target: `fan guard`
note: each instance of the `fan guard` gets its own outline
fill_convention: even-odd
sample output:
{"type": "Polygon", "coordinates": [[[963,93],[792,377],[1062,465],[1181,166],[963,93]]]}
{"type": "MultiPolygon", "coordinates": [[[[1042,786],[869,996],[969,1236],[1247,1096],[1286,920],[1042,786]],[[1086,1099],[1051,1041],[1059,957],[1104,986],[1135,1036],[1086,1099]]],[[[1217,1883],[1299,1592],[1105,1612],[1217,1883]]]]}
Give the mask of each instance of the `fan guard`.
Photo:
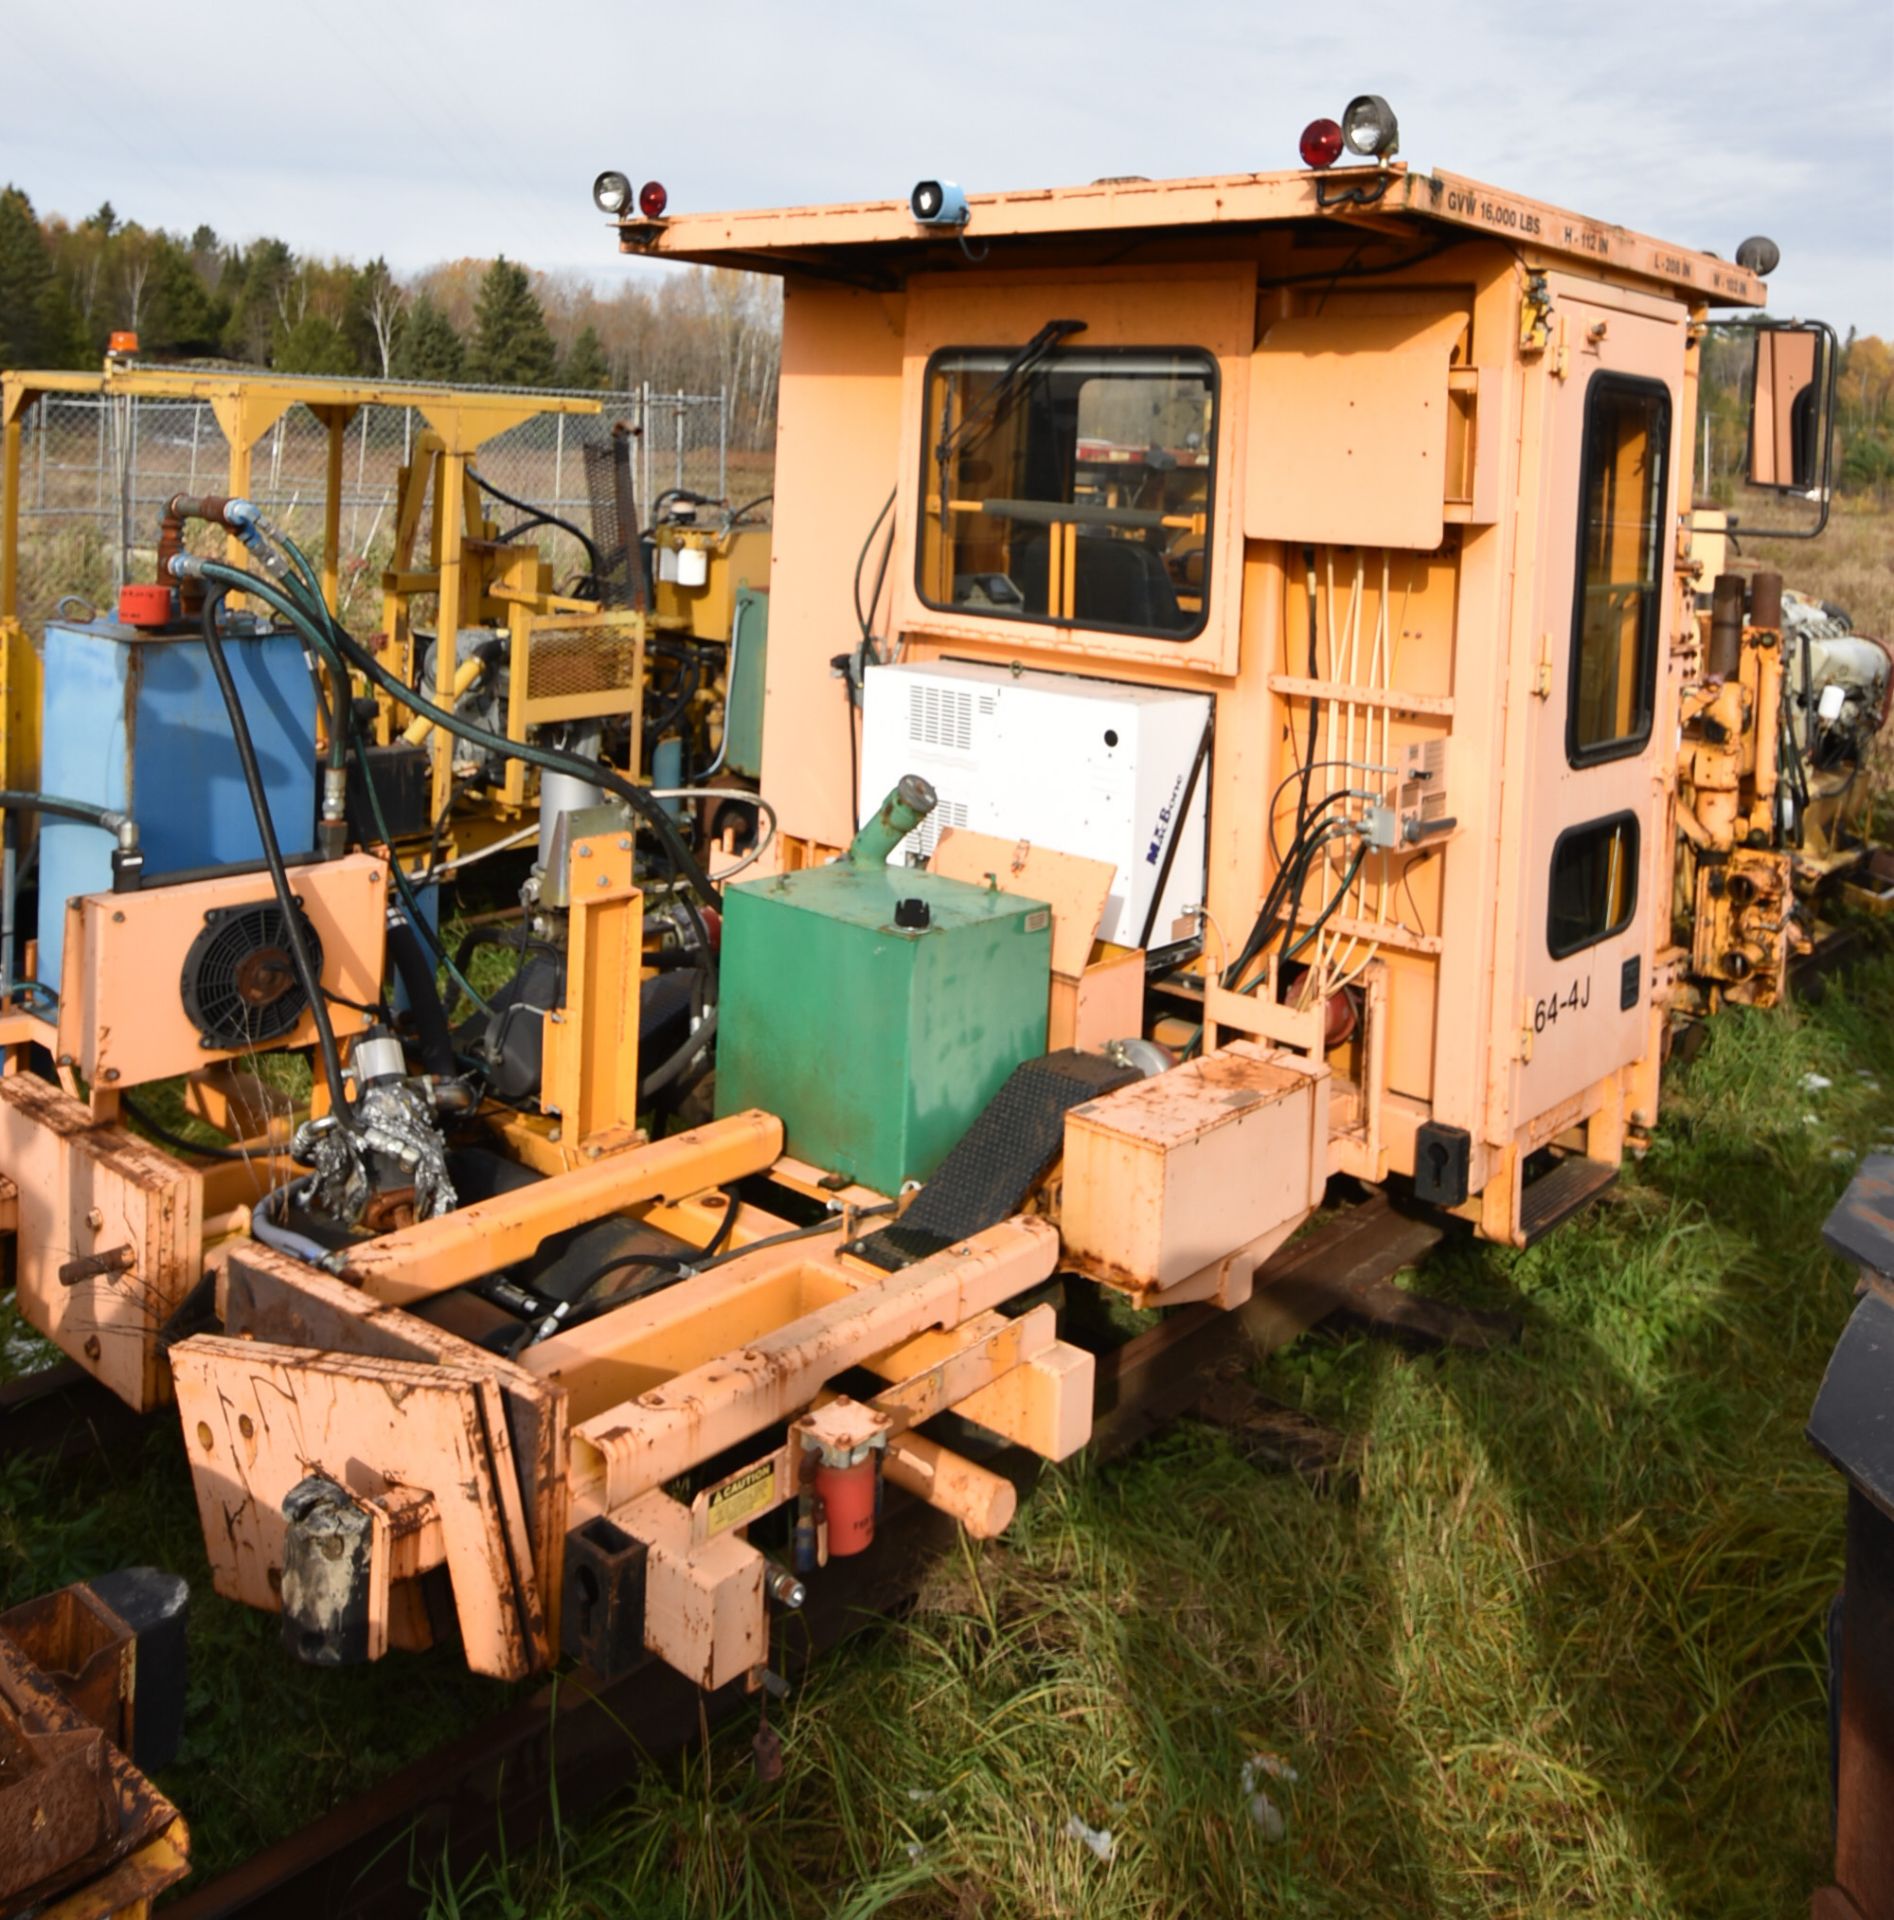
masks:
{"type": "MultiPolygon", "coordinates": [[[[295,973],[284,910],[273,898],[211,911],[185,958],[180,989],[184,1009],[206,1048],[240,1049],[278,1041],[294,1029],[309,1004],[295,973]]],[[[322,943],[297,901],[297,921],[312,964],[319,976],[323,965],[322,943]]]]}

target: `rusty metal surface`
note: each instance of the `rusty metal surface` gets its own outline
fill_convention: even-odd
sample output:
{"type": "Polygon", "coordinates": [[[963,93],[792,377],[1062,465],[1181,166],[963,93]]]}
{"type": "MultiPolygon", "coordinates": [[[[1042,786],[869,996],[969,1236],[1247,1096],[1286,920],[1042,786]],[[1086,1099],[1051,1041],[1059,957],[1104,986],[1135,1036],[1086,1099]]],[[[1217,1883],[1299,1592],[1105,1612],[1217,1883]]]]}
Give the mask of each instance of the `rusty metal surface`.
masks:
{"type": "Polygon", "coordinates": [[[1894,1303],[1871,1290],[1860,1299],[1835,1348],[1809,1418],[1807,1434],[1816,1451],[1847,1476],[1854,1489],[1894,1527],[1894,1303]]]}
{"type": "MultiPolygon", "coordinates": [[[[511,1711],[443,1748],[166,1909],[169,1920],[290,1920],[347,1915],[377,1920],[413,1912],[418,1862],[462,1872],[495,1846],[501,1828],[515,1854],[559,1820],[568,1826],[595,1814],[645,1763],[662,1762],[699,1736],[699,1692],[663,1663],[649,1660],[607,1687],[581,1672],[536,1692],[511,1711]]],[[[1348,1283],[1391,1273],[1419,1258],[1443,1235],[1439,1221],[1403,1216],[1376,1197],[1335,1218],[1275,1257],[1258,1275],[1255,1295],[1235,1312],[1186,1307],[1098,1362],[1094,1449],[1101,1459],[1121,1456],[1196,1402],[1208,1371],[1243,1342],[1278,1345],[1339,1306],[1348,1283]]],[[[912,1594],[927,1564],[957,1537],[952,1520],[890,1487],[875,1552],[830,1563],[771,1660],[791,1676],[912,1594]]],[[[756,1711],[739,1683],[703,1701],[713,1722],[756,1711]]],[[[1021,1448],[983,1463],[1026,1485],[1042,1464],[1021,1448]]]]}
{"type": "Polygon", "coordinates": [[[1849,1185],[1823,1225],[1823,1238],[1834,1253],[1887,1277],[1894,1277],[1894,1154],[1872,1153],[1863,1159],[1849,1185]]]}
{"type": "Polygon", "coordinates": [[[184,1829],[176,1810],[64,1696],[52,1677],[36,1666],[7,1635],[0,1634],[0,1901],[10,1913],[93,1880],[175,1830],[176,1867],[151,1890],[183,1876],[184,1829]]]}
{"type": "Polygon", "coordinates": [[[1834,1879],[1864,1916],[1894,1914],[1894,1707],[1894,1522],[1855,1491],[1849,1500],[1846,1579],[1842,1630],[1843,1662],[1834,1879]]]}

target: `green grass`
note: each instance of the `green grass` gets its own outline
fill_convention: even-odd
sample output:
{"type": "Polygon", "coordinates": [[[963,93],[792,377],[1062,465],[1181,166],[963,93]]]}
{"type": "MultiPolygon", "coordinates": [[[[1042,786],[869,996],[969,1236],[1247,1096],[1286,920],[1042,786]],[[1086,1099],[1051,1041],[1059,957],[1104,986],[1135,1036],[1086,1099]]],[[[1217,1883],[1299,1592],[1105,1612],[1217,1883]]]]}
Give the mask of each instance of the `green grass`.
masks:
{"type": "MultiPolygon", "coordinates": [[[[1655,1146],[1602,1205],[1526,1255],[1467,1244],[1428,1265],[1428,1290],[1520,1315],[1523,1346],[1492,1356],[1414,1356],[1364,1340],[1307,1340],[1255,1369],[1258,1385],[1353,1435],[1362,1451],[1358,1494],[1325,1497],[1252,1461],[1225,1431],[1186,1421],[1118,1467],[1051,1471],[1005,1541],[948,1560],[904,1620],[865,1631],[771,1716],[785,1737],[786,1777],[772,1788],[753,1779],[747,1725],[728,1729],[681,1768],[653,1769],[607,1813],[539,1850],[430,1887],[436,1915],[975,1916],[1784,1915],[1819,1881],[1828,1840],[1821,1621],[1840,1566],[1841,1483],[1807,1449],[1802,1424],[1851,1298],[1850,1275],[1821,1251],[1818,1227],[1861,1151],[1894,1134],[1894,958],[1878,957],[1817,1008],[1721,1017],[1701,1058],[1673,1076],[1655,1146]],[[1108,1863],[1066,1833],[1072,1816],[1114,1836],[1108,1863]],[[1250,1808],[1260,1787],[1287,1829],[1272,1841],[1250,1808]],[[1259,1754],[1295,1771],[1291,1779],[1243,1771],[1259,1754]]],[[[200,1872],[215,1872],[514,1697],[463,1673],[452,1650],[337,1674],[298,1668],[281,1653],[274,1624],[211,1595],[180,1443],[164,1422],[137,1448],[55,1475],[31,1462],[0,1461],[0,1601],[140,1558],[193,1578],[191,1726],[184,1758],[160,1780],[192,1820],[200,1872]]]]}
{"type": "Polygon", "coordinates": [[[538,1852],[434,1891],[436,1915],[868,1915],[932,1916],[1469,1915],[1777,1916],[1801,1910],[1828,1850],[1823,1618],[1840,1570],[1842,1484],[1811,1455],[1801,1429],[1853,1288],[1818,1236],[1858,1154],[1894,1130],[1894,962],[1878,959],[1818,1008],[1721,1019],[1702,1058],[1676,1075],[1655,1147],[1597,1210],[1524,1255],[1469,1244],[1428,1266],[1429,1291],[1521,1315],[1523,1346],[1494,1356],[1412,1356],[1376,1343],[1306,1341],[1257,1368],[1259,1385],[1359,1438],[1359,1496],[1328,1499],[1252,1463],[1225,1432],[1186,1422],[1115,1470],[1073,1465],[1049,1475],[1005,1541],[942,1566],[907,1619],[865,1633],[778,1710],[788,1769],[777,1787],[754,1781],[744,1725],[678,1770],[653,1770],[613,1811],[538,1852]],[[1108,1863],[1066,1833],[1072,1815],[1114,1837],[1108,1863]],[[1249,1804],[1260,1786],[1287,1829],[1272,1841],[1249,1804]],[[1285,1779],[1243,1768],[1258,1754],[1295,1772],[1285,1779]]]}

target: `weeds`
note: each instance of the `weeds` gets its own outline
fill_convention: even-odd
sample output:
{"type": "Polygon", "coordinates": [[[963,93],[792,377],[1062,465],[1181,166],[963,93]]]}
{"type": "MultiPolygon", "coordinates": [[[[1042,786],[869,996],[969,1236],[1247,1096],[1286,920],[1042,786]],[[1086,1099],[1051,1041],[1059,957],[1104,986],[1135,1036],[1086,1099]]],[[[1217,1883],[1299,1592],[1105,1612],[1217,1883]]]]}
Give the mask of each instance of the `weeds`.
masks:
{"type": "Polygon", "coordinates": [[[1360,1340],[1301,1342],[1257,1370],[1265,1389],[1361,1437],[1360,1495],[1351,1505],[1259,1471],[1218,1431],[1186,1422],[1108,1472],[1079,1461],[1048,1475],[1005,1540],[937,1567],[911,1612],[823,1663],[780,1715],[788,1771],[775,1789],[754,1782],[742,1726],[678,1769],[650,1771],[612,1813],[433,1900],[436,1914],[901,1916],[1472,1915],[1773,1916],[1798,1909],[1820,1877],[1828,1842],[1822,1618],[1840,1572],[1842,1489],[1802,1440],[1803,1420],[1851,1298],[1850,1275],[1822,1251],[1818,1229],[1858,1155],[1894,1127],[1894,961],[1877,959],[1819,1007],[1722,1018],[1700,1060],[1679,1074],[1653,1151],[1595,1211],[1526,1254],[1458,1244],[1428,1266],[1428,1290],[1521,1315],[1527,1337],[1511,1354],[1415,1356],[1360,1340]],[[1262,1755],[1287,1834],[1274,1842],[1243,1787],[1245,1761],[1262,1755]],[[1072,1815],[1114,1837],[1107,1862],[1065,1832],[1072,1815]]]}

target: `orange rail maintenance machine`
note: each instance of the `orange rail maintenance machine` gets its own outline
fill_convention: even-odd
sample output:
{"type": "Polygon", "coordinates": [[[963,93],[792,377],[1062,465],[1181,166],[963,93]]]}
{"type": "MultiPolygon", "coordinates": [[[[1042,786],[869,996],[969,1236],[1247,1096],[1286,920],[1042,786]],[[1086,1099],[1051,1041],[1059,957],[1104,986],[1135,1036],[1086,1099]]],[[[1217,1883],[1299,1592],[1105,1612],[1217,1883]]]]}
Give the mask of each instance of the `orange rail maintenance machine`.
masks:
{"type": "MultiPolygon", "coordinates": [[[[1298,171],[977,196],[928,180],[902,200],[781,212],[667,216],[664,190],[606,173],[594,191],[629,253],[781,275],[785,296],[779,439],[761,740],[763,843],[741,879],[630,779],[541,752],[542,834],[518,929],[519,978],[442,1046],[439,1008],[376,1006],[385,857],[371,842],[294,877],[348,1001],[318,1046],[315,1100],[213,1270],[214,1331],[172,1322],[161,1233],[87,1224],[88,1189],[138,1195],[196,1163],[142,1144],[86,1157],[86,1095],[46,1089],[17,1205],[64,1237],[61,1298],[134,1355],[107,1373],[176,1393],[219,1591],[282,1615],[290,1647],[312,1661],[365,1659],[455,1633],[475,1670],[519,1677],[569,1654],[610,1675],[653,1652],[707,1687],[766,1675],[771,1607],[796,1605],[827,1561],[871,1547],[887,1481],[991,1536],[1015,1508],[978,1435],[1061,1460],[1086,1444],[1094,1413],[1087,1296],[1236,1306],[1338,1176],[1398,1187],[1497,1242],[1524,1245],[1597,1192],[1656,1120],[1666,1024],[1680,1007],[1775,996],[1798,932],[1796,772],[1865,748],[1888,694],[1881,649],[1789,679],[1779,579],[1708,580],[1692,550],[1689,478],[1701,340],[1713,309],[1761,307],[1769,242],[1722,260],[1394,159],[1392,114],[1372,97],[1309,129],[1298,171]],[[658,1051],[650,1002],[679,976],[696,983],[658,1051]]],[[[242,503],[205,503],[253,545],[248,574],[177,555],[172,576],[245,601],[342,674],[453,728],[328,614],[298,558],[242,503]]],[[[1758,327],[1756,357],[1785,425],[1754,438],[1759,480],[1804,495],[1824,488],[1832,342],[1825,329],[1758,327]]],[[[104,886],[67,910],[64,1050],[126,898],[104,886]]],[[[156,883],[186,898],[151,933],[188,947],[207,913],[274,896],[254,865],[243,877],[156,883]]],[[[284,907],[263,986],[314,981],[284,907]]],[[[15,1014],[16,1067],[46,1020],[15,1014]]]]}

